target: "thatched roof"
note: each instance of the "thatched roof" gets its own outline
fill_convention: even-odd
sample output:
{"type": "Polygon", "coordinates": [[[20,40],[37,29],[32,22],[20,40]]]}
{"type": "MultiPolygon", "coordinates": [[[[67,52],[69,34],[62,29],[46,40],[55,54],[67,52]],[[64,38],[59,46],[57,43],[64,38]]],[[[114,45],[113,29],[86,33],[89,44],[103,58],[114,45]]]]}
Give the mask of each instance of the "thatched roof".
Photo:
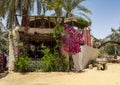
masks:
{"type": "Polygon", "coordinates": [[[88,25],[84,23],[80,23],[77,19],[76,17],[69,17],[71,18],[66,18],[64,22],[64,24],[68,24],[69,25],[78,27],[82,29],[85,29],[83,28],[88,27],[88,25]]]}

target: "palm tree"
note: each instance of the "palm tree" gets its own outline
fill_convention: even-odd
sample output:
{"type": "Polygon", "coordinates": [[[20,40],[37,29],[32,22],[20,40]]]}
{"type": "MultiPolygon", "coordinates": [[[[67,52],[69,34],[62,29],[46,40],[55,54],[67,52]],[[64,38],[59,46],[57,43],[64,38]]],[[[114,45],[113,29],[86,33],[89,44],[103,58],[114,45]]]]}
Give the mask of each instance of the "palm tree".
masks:
{"type": "Polygon", "coordinates": [[[30,6],[28,7],[33,7],[28,5],[31,5],[32,4],[29,4],[33,2],[30,0],[25,0],[27,1],[23,0],[2,0],[2,4],[0,5],[1,7],[0,8],[4,10],[0,10],[0,13],[2,13],[1,16],[4,17],[2,16],[7,16],[7,26],[10,28],[12,28],[12,25],[16,25],[17,24],[16,21],[16,15],[15,17],[16,13],[22,13],[22,9],[23,10],[25,11],[23,13],[27,15],[28,11],[29,8],[27,7],[30,6]]]}
{"type": "Polygon", "coordinates": [[[63,12],[62,9],[64,2],[64,0],[46,0],[42,2],[44,3],[44,4],[48,10],[54,10],[56,12],[53,14],[51,15],[62,16],[63,12]]]}
{"type": "MultiPolygon", "coordinates": [[[[34,11],[34,6],[35,4],[33,3],[37,2],[37,13],[40,14],[44,9],[45,11],[45,7],[43,7],[44,5],[42,3],[43,0],[1,0],[0,7],[0,17],[6,17],[7,19],[7,24],[8,28],[12,28],[12,25],[17,25],[18,23],[17,17],[15,16],[16,14],[25,15],[30,15],[30,13],[34,11]]],[[[26,19],[26,16],[25,16],[21,18],[24,19],[22,20],[26,19]]]]}
{"type": "Polygon", "coordinates": [[[94,44],[98,49],[102,49],[104,51],[110,55],[115,55],[114,58],[118,57],[116,56],[119,55],[120,55],[120,27],[116,30],[112,28],[111,29],[112,33],[105,38],[103,39],[94,39],[94,44]],[[102,47],[103,48],[101,48],[101,47],[102,47]]]}
{"type": "Polygon", "coordinates": [[[106,37],[109,38],[111,40],[116,41],[120,41],[120,27],[116,30],[112,28],[111,29],[112,33],[108,36],[106,37]]]}
{"type": "Polygon", "coordinates": [[[60,16],[62,16],[63,14],[64,13],[64,15],[64,16],[68,18],[68,17],[75,16],[76,16],[74,13],[74,11],[76,8],[79,13],[79,15],[83,15],[84,16],[88,19],[91,20],[83,13],[87,13],[91,14],[91,11],[89,10],[85,7],[79,4],[81,3],[86,0],[47,0],[43,3],[47,3],[46,6],[49,10],[54,10],[55,11],[55,15],[60,16]],[[66,13],[63,12],[64,11],[66,11],[66,13]]]}
{"type": "MultiPolygon", "coordinates": [[[[83,1],[85,0],[1,0],[0,5],[0,17],[5,17],[6,15],[7,19],[7,24],[8,28],[12,28],[12,25],[18,25],[18,21],[16,16],[15,16],[16,14],[29,15],[31,12],[32,11],[33,13],[34,9],[34,4],[36,1],[37,5],[37,13],[39,14],[43,14],[41,13],[45,14],[46,10],[55,10],[56,15],[58,16],[62,16],[63,12],[63,8],[66,12],[65,16],[68,17],[73,16],[71,15],[76,15],[72,12],[77,8],[79,10],[80,14],[88,18],[85,14],[81,12],[81,11],[85,12],[86,13],[91,13],[88,9],[78,3],[84,2],[83,1]]],[[[23,18],[23,20],[27,18],[25,15],[23,18]]]]}
{"type": "Polygon", "coordinates": [[[6,36],[6,32],[7,32],[2,22],[1,23],[1,18],[0,21],[0,72],[3,72],[4,68],[3,66],[1,53],[5,52],[3,53],[8,54],[8,41],[7,43],[8,40],[6,36]]]}
{"type": "Polygon", "coordinates": [[[79,12],[79,15],[85,16],[87,18],[89,19],[84,13],[88,13],[91,14],[91,11],[87,9],[86,7],[82,6],[80,3],[81,3],[86,0],[64,0],[63,8],[64,8],[64,10],[66,10],[66,14],[65,15],[66,17],[77,16],[74,14],[75,12],[74,11],[76,9],[79,12]],[[83,12],[85,12],[83,13],[83,12]]]}
{"type": "MultiPolygon", "coordinates": [[[[116,30],[112,28],[111,29],[112,33],[108,36],[106,37],[112,41],[119,42],[120,42],[120,27],[116,30]]],[[[115,52],[114,50],[115,54],[114,52],[116,58],[117,54],[118,55],[120,47],[119,48],[119,44],[114,44],[114,48],[115,52]]]]}
{"type": "Polygon", "coordinates": [[[47,4],[44,2],[48,0],[38,0],[36,1],[37,3],[37,14],[45,15],[45,12],[48,10],[45,4],[47,4]]]}
{"type": "Polygon", "coordinates": [[[86,0],[64,0],[64,5],[63,6],[64,10],[66,10],[65,16],[68,18],[69,17],[76,16],[81,17],[82,16],[87,19],[91,22],[91,21],[88,16],[85,15],[85,13],[92,14],[90,10],[80,4],[81,3],[86,0]],[[78,10],[77,11],[77,12],[74,11],[78,10]]]}
{"type": "Polygon", "coordinates": [[[0,20],[0,52],[5,51],[3,52],[8,53],[8,43],[7,42],[8,40],[6,36],[8,33],[5,28],[2,22],[0,20]]]}

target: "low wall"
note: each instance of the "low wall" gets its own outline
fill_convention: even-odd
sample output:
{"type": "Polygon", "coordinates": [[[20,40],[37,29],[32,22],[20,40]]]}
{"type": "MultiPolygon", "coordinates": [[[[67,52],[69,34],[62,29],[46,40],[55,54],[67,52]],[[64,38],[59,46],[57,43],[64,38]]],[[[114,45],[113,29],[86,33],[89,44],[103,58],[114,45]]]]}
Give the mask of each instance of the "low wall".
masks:
{"type": "Polygon", "coordinates": [[[82,65],[84,69],[90,61],[95,59],[97,56],[98,58],[99,50],[89,46],[85,45],[82,47],[82,51],[83,53],[81,54],[84,54],[80,57],[82,57],[82,65]]]}

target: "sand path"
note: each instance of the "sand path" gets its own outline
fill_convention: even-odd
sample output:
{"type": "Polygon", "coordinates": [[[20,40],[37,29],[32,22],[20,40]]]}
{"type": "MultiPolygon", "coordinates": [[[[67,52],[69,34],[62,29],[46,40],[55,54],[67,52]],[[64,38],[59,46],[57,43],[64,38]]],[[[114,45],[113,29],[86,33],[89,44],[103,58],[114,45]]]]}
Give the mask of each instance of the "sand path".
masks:
{"type": "Polygon", "coordinates": [[[10,73],[5,77],[0,79],[0,85],[120,85],[120,64],[108,64],[108,69],[104,71],[99,71],[95,68],[91,69],[85,69],[85,72],[81,73],[69,72],[51,72],[47,73],[39,72],[34,72],[25,74],[17,73],[12,72],[10,73]]]}

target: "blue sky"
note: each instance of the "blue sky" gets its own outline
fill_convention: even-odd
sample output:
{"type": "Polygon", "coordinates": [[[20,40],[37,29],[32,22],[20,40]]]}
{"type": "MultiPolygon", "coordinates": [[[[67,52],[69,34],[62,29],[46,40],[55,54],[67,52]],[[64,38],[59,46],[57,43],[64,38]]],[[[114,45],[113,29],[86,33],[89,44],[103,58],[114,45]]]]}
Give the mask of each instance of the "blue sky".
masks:
{"type": "Polygon", "coordinates": [[[89,15],[89,16],[92,21],[92,26],[90,27],[92,31],[92,35],[98,38],[104,38],[109,34],[111,33],[111,28],[113,28],[118,29],[118,28],[120,25],[120,0],[87,0],[82,3],[82,5],[83,5],[90,10],[91,10],[92,14],[93,15],[89,15]]]}

